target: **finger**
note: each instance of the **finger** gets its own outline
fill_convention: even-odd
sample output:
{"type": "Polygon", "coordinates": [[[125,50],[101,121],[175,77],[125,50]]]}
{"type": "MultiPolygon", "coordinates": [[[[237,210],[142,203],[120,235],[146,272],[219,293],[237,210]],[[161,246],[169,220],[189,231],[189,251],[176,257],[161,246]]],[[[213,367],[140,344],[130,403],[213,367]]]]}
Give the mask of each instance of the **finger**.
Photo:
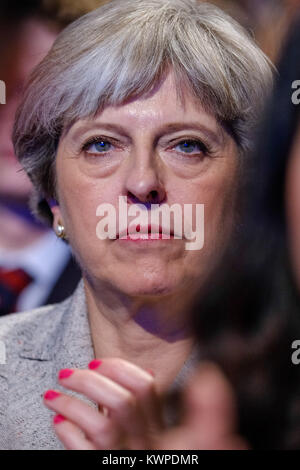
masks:
{"type": "Polygon", "coordinates": [[[63,444],[66,450],[95,450],[97,449],[85,436],[79,428],[79,427],[70,421],[65,419],[62,415],[55,415],[53,420],[53,424],[55,432],[57,436],[63,444]]]}
{"type": "Polygon", "coordinates": [[[146,445],[147,434],[145,432],[145,426],[144,417],[140,410],[135,396],[131,392],[110,379],[94,371],[89,370],[73,369],[72,374],[67,377],[58,379],[61,385],[69,389],[73,390],[86,396],[96,403],[109,409],[109,419],[118,424],[119,428],[136,439],[136,444],[137,448],[144,448],[146,445]]]}
{"type": "Polygon", "coordinates": [[[149,431],[156,432],[161,429],[164,425],[162,417],[162,404],[156,386],[155,380],[152,374],[132,363],[126,360],[119,358],[104,358],[106,359],[92,361],[89,365],[90,369],[114,381],[134,394],[140,407],[141,411],[144,415],[145,421],[149,431]]]}
{"type": "Polygon", "coordinates": [[[112,418],[105,417],[103,414],[94,409],[89,405],[76,397],[72,397],[66,394],[52,390],[50,390],[44,394],[44,404],[50,409],[62,415],[83,431],[86,435],[95,445],[99,449],[105,449],[118,448],[123,439],[123,433],[118,424],[114,422],[112,418]]]}
{"type": "Polygon", "coordinates": [[[215,440],[226,435],[234,433],[236,425],[237,417],[235,399],[234,393],[231,385],[219,367],[212,363],[205,362],[201,365],[187,385],[184,394],[184,414],[185,412],[184,423],[192,423],[197,432],[209,440],[215,440]]]}

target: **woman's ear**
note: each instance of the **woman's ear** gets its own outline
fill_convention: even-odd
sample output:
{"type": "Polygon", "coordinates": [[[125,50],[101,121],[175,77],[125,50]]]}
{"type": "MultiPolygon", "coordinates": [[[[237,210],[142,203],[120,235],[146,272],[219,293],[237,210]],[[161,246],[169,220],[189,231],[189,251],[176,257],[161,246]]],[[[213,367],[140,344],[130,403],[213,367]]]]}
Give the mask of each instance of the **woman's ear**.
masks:
{"type": "Polygon", "coordinates": [[[59,222],[62,223],[62,218],[60,208],[58,204],[57,205],[53,205],[51,208],[51,211],[53,215],[53,227],[55,231],[55,228],[58,224],[59,222]]]}

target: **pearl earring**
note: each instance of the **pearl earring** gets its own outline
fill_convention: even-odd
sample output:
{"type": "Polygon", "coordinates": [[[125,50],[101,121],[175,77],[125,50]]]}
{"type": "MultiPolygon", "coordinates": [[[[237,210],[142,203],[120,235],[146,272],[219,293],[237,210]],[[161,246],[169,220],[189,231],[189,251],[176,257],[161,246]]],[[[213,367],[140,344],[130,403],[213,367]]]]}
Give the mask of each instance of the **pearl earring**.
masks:
{"type": "Polygon", "coordinates": [[[66,234],[65,233],[65,228],[60,221],[57,223],[56,230],[56,234],[58,238],[65,239],[66,234]]]}

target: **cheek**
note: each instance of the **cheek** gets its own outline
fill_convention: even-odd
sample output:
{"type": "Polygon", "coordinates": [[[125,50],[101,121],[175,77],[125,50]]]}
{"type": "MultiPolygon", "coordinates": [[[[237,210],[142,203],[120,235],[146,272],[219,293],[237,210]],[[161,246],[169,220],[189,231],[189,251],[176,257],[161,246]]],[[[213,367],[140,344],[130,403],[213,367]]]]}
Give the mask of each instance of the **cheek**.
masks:
{"type": "MultiPolygon", "coordinates": [[[[193,202],[204,205],[205,246],[215,242],[218,238],[222,237],[231,230],[233,221],[234,209],[234,204],[237,188],[237,178],[238,178],[236,165],[231,164],[217,167],[197,181],[192,182],[189,191],[189,198],[192,194],[193,202]]],[[[195,227],[195,217],[193,217],[193,223],[195,227]]]]}
{"type": "MultiPolygon", "coordinates": [[[[234,202],[236,197],[238,172],[234,159],[233,163],[216,166],[200,178],[188,181],[184,186],[177,185],[177,202],[179,199],[183,208],[185,204],[193,204],[192,230],[194,234],[197,230],[197,245],[200,241],[199,230],[202,230],[202,225],[200,221],[196,216],[195,204],[204,204],[204,243],[203,248],[184,252],[184,266],[187,274],[191,275],[200,281],[208,275],[218,261],[221,254],[226,247],[232,231],[234,219],[234,202]]],[[[196,246],[194,242],[189,246],[196,246]]]]}
{"type": "Polygon", "coordinates": [[[61,164],[58,174],[58,183],[61,211],[70,243],[76,253],[80,256],[80,253],[90,253],[93,257],[93,250],[104,251],[106,243],[105,239],[100,241],[96,234],[96,229],[99,219],[96,214],[97,207],[102,203],[109,203],[114,205],[118,185],[118,181],[111,182],[95,180],[82,175],[80,172],[65,168],[61,164]]]}

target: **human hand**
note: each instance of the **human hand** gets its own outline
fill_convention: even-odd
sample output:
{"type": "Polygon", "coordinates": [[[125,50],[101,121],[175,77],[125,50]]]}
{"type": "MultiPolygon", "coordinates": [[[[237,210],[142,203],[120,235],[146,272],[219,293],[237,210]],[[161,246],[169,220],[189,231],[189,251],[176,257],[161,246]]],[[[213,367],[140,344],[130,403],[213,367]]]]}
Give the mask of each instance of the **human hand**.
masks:
{"type": "Polygon", "coordinates": [[[237,415],[236,402],[233,389],[231,385],[218,366],[210,362],[203,362],[199,366],[186,385],[183,392],[183,416],[180,425],[164,431],[160,435],[156,440],[154,449],[201,450],[245,450],[251,448],[246,440],[237,434],[237,415]]]}
{"type": "Polygon", "coordinates": [[[111,450],[122,449],[146,449],[151,448],[151,437],[160,433],[164,426],[162,417],[161,402],[157,392],[153,376],[141,368],[123,359],[115,358],[107,358],[102,361],[93,361],[89,364],[90,369],[65,369],[61,371],[58,378],[60,385],[84,395],[99,405],[99,411],[88,404],[77,398],[57,391],[48,391],[44,396],[44,404],[60,415],[54,418],[54,427],[57,435],[67,449],[80,449],[84,450],[107,449],[111,450]]]}
{"type": "Polygon", "coordinates": [[[123,359],[112,358],[102,361],[101,366],[91,371],[75,369],[69,377],[58,380],[65,387],[83,394],[100,405],[101,413],[76,398],[60,393],[55,400],[45,400],[45,405],[67,419],[54,421],[55,432],[67,449],[101,450],[135,449],[246,449],[250,446],[236,432],[236,414],[234,394],[231,386],[219,368],[210,362],[201,364],[184,390],[184,415],[180,425],[166,430],[163,424],[161,402],[156,390],[154,378],[142,369],[123,359]],[[108,414],[102,411],[103,406],[108,410],[108,414]]]}

